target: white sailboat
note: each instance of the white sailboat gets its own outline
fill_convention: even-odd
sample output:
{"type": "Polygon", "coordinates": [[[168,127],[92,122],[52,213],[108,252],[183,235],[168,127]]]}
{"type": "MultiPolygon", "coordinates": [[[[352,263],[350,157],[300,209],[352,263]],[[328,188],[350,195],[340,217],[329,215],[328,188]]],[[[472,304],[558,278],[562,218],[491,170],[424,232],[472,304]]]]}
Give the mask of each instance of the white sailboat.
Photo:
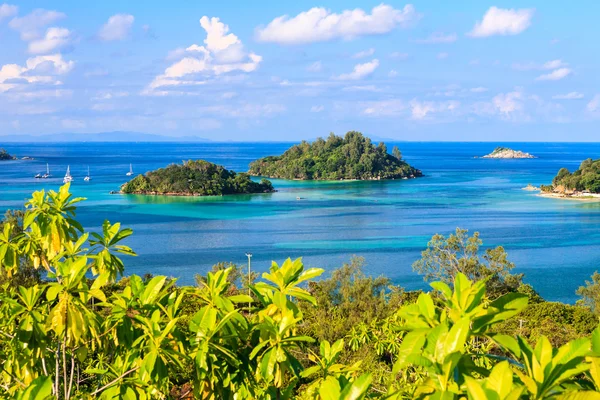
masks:
{"type": "Polygon", "coordinates": [[[51,175],[50,176],[49,166],[47,162],[47,167],[46,172],[45,174],[41,176],[41,178],[46,179],[50,177],[51,175]]]}
{"type": "Polygon", "coordinates": [[[68,166],[65,177],[63,179],[63,183],[68,183],[73,181],[73,179],[70,173],[70,166],[68,166]]]}
{"type": "Polygon", "coordinates": [[[129,172],[126,173],[126,176],[130,176],[133,175],[132,164],[130,164],[130,168],[129,172]]]}
{"type": "Polygon", "coordinates": [[[91,179],[90,174],[90,170],[88,165],[88,172],[84,179],[84,181],[90,181],[91,179]]]}

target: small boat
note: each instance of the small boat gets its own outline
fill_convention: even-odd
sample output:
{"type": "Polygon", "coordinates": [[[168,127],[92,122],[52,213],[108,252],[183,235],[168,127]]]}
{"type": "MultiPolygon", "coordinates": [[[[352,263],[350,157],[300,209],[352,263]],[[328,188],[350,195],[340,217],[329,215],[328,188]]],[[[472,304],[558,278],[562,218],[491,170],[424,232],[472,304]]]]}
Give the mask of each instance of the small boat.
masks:
{"type": "Polygon", "coordinates": [[[129,172],[126,173],[126,176],[130,176],[133,175],[132,164],[130,164],[130,168],[129,172]]]}
{"type": "Polygon", "coordinates": [[[46,179],[50,177],[51,175],[50,176],[49,166],[47,162],[47,167],[46,172],[45,174],[41,176],[41,178],[46,179]]]}
{"type": "Polygon", "coordinates": [[[68,183],[73,181],[73,179],[70,173],[70,166],[68,166],[65,176],[63,179],[63,183],[68,183]]]}
{"type": "Polygon", "coordinates": [[[84,179],[84,181],[90,181],[91,179],[90,174],[90,170],[88,165],[88,172],[84,179]]]}
{"type": "Polygon", "coordinates": [[[40,179],[42,178],[42,174],[38,173],[39,174],[36,174],[34,178],[36,179],[40,179]]]}

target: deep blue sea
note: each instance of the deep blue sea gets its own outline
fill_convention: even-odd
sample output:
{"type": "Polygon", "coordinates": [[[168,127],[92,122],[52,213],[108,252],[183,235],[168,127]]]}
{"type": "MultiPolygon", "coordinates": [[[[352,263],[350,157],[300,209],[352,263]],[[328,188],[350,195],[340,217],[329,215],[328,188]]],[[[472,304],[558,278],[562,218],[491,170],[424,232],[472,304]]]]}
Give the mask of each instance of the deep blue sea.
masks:
{"type": "Polygon", "coordinates": [[[426,176],[415,180],[369,182],[305,182],[272,180],[279,192],[271,194],[197,198],[109,195],[128,179],[125,175],[131,163],[136,174],[188,159],[205,159],[238,171],[246,171],[250,161],[263,156],[281,154],[290,143],[142,143],[8,144],[4,145],[11,154],[35,157],[33,161],[0,162],[0,211],[21,207],[33,190],[58,188],[69,164],[74,179],[72,192],[89,199],[78,207],[78,217],[87,229],[98,229],[104,220],[119,221],[136,231],[127,242],[140,256],[126,259],[126,272],[163,274],[179,278],[181,283],[192,283],[195,273],[205,273],[215,262],[226,261],[242,264],[246,262],[245,252],[253,252],[253,268],[265,271],[273,260],[280,262],[289,257],[303,257],[305,265],[332,270],[356,255],[366,258],[366,273],[374,275],[384,274],[408,289],[425,288],[422,278],[413,272],[411,266],[434,233],[448,234],[458,227],[480,232],[485,246],[504,245],[518,272],[525,272],[527,281],[547,299],[568,302],[576,301],[575,291],[600,265],[600,202],[584,202],[543,198],[521,189],[529,183],[536,185],[548,183],[562,166],[574,170],[586,158],[600,158],[600,144],[532,143],[507,143],[501,144],[539,156],[534,160],[494,160],[473,158],[491,152],[497,143],[434,143],[404,142],[388,144],[388,149],[397,144],[408,162],[422,170],[426,176]],[[34,174],[45,171],[46,163],[50,165],[52,180],[34,180],[34,174]],[[83,181],[89,165],[92,177],[90,182],[83,181]]]}

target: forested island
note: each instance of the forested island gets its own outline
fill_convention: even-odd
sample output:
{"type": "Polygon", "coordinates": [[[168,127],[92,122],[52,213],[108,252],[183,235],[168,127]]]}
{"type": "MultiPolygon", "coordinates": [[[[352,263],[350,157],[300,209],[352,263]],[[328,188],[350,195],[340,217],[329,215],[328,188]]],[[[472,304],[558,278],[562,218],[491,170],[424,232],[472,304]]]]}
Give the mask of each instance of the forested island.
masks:
{"type": "Polygon", "coordinates": [[[509,148],[503,147],[496,147],[493,152],[489,154],[482,157],[483,158],[507,159],[532,159],[536,157],[528,153],[521,151],[517,151],[509,148]]]}
{"type": "Polygon", "coordinates": [[[304,141],[291,147],[280,156],[271,156],[259,159],[250,164],[249,175],[298,180],[369,180],[392,179],[408,179],[422,176],[422,172],[404,161],[399,150],[395,147],[392,155],[388,154],[386,145],[382,142],[375,146],[370,139],[364,136],[360,132],[350,131],[343,138],[332,133],[326,140],[319,138],[311,143],[304,141]]]}
{"type": "Polygon", "coordinates": [[[545,301],[516,273],[503,246],[483,249],[480,234],[458,229],[452,235],[434,235],[412,268],[431,284],[428,292],[404,290],[385,277],[366,276],[362,259],[355,258],[318,280],[325,270],[305,267],[301,258],[275,262],[262,275],[231,263],[220,263],[196,278],[196,285],[182,286],[168,276],[132,275],[124,277],[127,258],[137,253],[126,244],[133,231],[105,220],[100,230],[86,231],[76,217],[78,198],[73,198],[68,184],[55,191],[36,191],[23,210],[9,211],[0,226],[0,397],[8,399],[259,399],[264,400],[471,399],[600,399],[600,327],[600,274],[596,273],[577,292],[582,298],[576,305],[545,301]]]}
{"type": "Polygon", "coordinates": [[[542,185],[541,189],[544,194],[561,197],[588,198],[598,197],[600,194],[600,159],[594,160],[590,158],[583,161],[578,169],[572,173],[567,168],[561,168],[550,185],[542,185]]]}
{"type": "Polygon", "coordinates": [[[11,155],[4,149],[0,149],[0,161],[11,160],[13,160],[17,158],[11,155]]]}
{"type": "Polygon", "coordinates": [[[164,195],[197,196],[211,196],[237,194],[267,193],[275,191],[270,181],[262,179],[260,183],[254,182],[247,173],[238,173],[228,170],[221,166],[202,160],[190,160],[180,164],[173,164],[157,170],[148,172],[143,175],[139,175],[121,187],[121,192],[127,194],[164,195]]]}

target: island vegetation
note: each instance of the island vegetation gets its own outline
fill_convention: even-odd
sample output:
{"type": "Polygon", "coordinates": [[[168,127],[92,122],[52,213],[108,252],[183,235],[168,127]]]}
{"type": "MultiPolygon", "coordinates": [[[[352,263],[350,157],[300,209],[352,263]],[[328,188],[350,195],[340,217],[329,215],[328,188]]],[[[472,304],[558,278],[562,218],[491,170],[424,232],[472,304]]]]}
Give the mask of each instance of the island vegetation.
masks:
{"type": "Polygon", "coordinates": [[[483,158],[507,159],[532,159],[536,157],[528,153],[522,151],[518,151],[505,147],[496,147],[493,152],[489,154],[482,157],[483,158]]]}
{"type": "Polygon", "coordinates": [[[0,149],[0,161],[11,160],[13,160],[17,158],[11,155],[4,149],[0,149]]]}
{"type": "Polygon", "coordinates": [[[560,169],[550,185],[542,185],[541,188],[544,193],[555,194],[569,196],[580,196],[600,194],[600,160],[585,159],[581,164],[579,168],[575,172],[571,173],[568,169],[564,168],[560,169]]]}
{"type": "Polygon", "coordinates": [[[221,166],[202,160],[190,160],[180,164],[174,164],[136,177],[121,187],[121,192],[127,194],[164,195],[203,196],[215,196],[237,194],[269,193],[275,191],[270,181],[263,179],[259,182],[254,182],[247,173],[238,173],[228,170],[221,166]]]}
{"type": "Polygon", "coordinates": [[[311,143],[305,141],[291,147],[280,156],[271,156],[259,159],[250,164],[249,174],[274,178],[301,180],[359,180],[406,179],[422,176],[421,171],[411,166],[403,160],[399,149],[393,150],[394,155],[388,154],[386,145],[382,142],[375,146],[370,139],[358,132],[350,131],[343,137],[332,134],[326,139],[319,138],[311,143]]]}
{"type": "Polygon", "coordinates": [[[593,399],[600,398],[600,330],[597,326],[600,300],[600,275],[596,273],[579,291],[583,301],[575,306],[544,301],[514,270],[503,247],[481,251],[481,238],[459,229],[450,236],[435,235],[413,268],[431,282],[431,292],[407,292],[384,277],[367,277],[363,272],[363,260],[357,259],[317,281],[324,270],[304,267],[301,259],[274,263],[260,280],[232,264],[217,264],[207,275],[197,276],[197,286],[180,286],[166,276],[136,275],[120,278],[125,272],[125,258],[137,254],[124,243],[133,231],[106,220],[99,232],[86,232],[76,218],[78,198],[72,198],[68,183],[57,192],[35,192],[23,211],[9,212],[0,227],[0,398],[25,399],[315,399],[535,399],[550,398],[593,399]]]}

